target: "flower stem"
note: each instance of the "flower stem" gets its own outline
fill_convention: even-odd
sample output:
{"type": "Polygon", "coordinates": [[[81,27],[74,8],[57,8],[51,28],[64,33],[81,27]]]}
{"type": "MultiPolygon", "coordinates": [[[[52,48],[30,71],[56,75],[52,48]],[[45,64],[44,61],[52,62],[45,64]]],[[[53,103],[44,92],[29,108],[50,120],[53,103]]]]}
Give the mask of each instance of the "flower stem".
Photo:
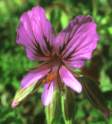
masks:
{"type": "Polygon", "coordinates": [[[52,109],[52,105],[50,105],[46,107],[45,108],[46,121],[47,124],[52,124],[52,111],[51,111],[52,109]]]}
{"type": "Polygon", "coordinates": [[[67,116],[69,112],[67,111],[69,111],[68,104],[66,107],[67,102],[66,104],[66,98],[67,100],[66,96],[67,98],[66,93],[62,95],[61,100],[61,105],[63,117],[65,124],[73,124],[72,119],[68,117],[67,116]]]}
{"type": "Polygon", "coordinates": [[[97,15],[98,8],[97,7],[97,0],[92,0],[93,13],[93,17],[96,17],[97,15]]]}
{"type": "Polygon", "coordinates": [[[61,105],[60,100],[60,96],[58,90],[55,90],[54,93],[54,97],[51,104],[50,105],[45,107],[46,122],[48,124],[57,124],[57,122],[60,122],[62,118],[61,117],[61,107],[60,103],[61,105]]]}

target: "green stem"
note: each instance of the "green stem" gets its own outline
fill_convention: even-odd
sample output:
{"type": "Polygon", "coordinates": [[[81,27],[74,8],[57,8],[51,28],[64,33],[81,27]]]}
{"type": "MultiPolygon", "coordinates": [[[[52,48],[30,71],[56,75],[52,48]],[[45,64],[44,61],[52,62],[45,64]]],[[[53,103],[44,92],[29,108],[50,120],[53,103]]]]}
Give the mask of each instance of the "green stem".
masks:
{"type": "Polygon", "coordinates": [[[60,98],[60,96],[58,90],[55,90],[54,95],[54,97],[51,104],[50,105],[45,107],[45,111],[46,119],[47,124],[57,124],[57,122],[60,122],[61,118],[61,113],[60,115],[61,111],[60,98]]]}
{"type": "Polygon", "coordinates": [[[50,106],[45,107],[45,111],[46,119],[47,124],[52,124],[52,110],[51,112],[52,108],[52,105],[48,105],[50,106]]]}
{"type": "Polygon", "coordinates": [[[92,0],[92,4],[93,12],[93,17],[96,17],[97,15],[98,8],[97,7],[97,0],[92,0]]]}
{"type": "Polygon", "coordinates": [[[67,95],[66,97],[66,92],[65,94],[61,96],[61,105],[63,117],[65,124],[73,124],[72,119],[67,119],[66,117],[66,113],[69,111],[68,108],[65,107],[65,104],[67,104],[66,101],[67,97],[66,99],[67,95]]]}

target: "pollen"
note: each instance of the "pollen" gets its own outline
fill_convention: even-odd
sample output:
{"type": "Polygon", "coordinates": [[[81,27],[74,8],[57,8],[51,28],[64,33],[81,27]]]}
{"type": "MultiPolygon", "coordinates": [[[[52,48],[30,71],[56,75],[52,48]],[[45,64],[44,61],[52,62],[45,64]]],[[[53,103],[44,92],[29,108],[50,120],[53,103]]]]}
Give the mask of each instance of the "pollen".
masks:
{"type": "Polygon", "coordinates": [[[52,72],[48,74],[42,81],[42,83],[45,83],[43,84],[47,83],[51,82],[51,81],[56,79],[57,73],[56,72],[52,72]]]}

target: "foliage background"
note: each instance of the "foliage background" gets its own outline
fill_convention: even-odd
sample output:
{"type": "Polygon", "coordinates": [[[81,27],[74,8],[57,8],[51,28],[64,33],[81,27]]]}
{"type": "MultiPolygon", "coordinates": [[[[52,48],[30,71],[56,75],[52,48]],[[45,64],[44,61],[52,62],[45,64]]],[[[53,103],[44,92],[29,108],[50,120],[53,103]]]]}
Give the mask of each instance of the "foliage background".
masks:
{"type": "MultiPolygon", "coordinates": [[[[100,80],[100,87],[104,94],[108,93],[111,94],[112,88],[112,30],[112,10],[111,8],[112,4],[112,0],[0,0],[0,124],[44,124],[46,123],[45,119],[45,115],[44,108],[41,104],[40,96],[41,92],[41,89],[31,97],[18,107],[15,109],[11,109],[11,102],[16,91],[20,85],[20,81],[22,77],[26,72],[29,69],[36,64],[28,60],[25,55],[23,48],[16,45],[15,41],[16,39],[16,29],[21,14],[25,11],[31,8],[36,5],[42,5],[46,10],[48,18],[50,19],[56,31],[58,32],[68,24],[69,20],[78,15],[92,15],[97,24],[98,30],[100,37],[100,41],[98,46],[94,54],[92,61],[87,63],[83,69],[84,74],[89,74],[92,78],[100,80]]],[[[80,98],[73,103],[77,105],[76,113],[75,111],[74,117],[77,124],[112,124],[112,117],[105,119],[100,111],[94,108],[84,96],[80,96],[80,98]]],[[[109,96],[108,106],[111,110],[112,106],[112,96],[108,94],[107,99],[109,96]]],[[[57,117],[55,124],[61,124],[64,122],[59,121],[57,117]]]]}

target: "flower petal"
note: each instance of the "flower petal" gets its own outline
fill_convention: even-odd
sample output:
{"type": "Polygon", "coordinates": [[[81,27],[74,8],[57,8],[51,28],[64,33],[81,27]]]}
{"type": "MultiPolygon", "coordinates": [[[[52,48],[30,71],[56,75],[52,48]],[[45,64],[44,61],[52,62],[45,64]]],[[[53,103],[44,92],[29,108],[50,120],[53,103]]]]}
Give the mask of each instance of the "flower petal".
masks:
{"type": "Polygon", "coordinates": [[[52,27],[50,23],[47,19],[45,15],[45,13],[44,9],[38,6],[39,7],[35,7],[31,10],[27,12],[26,12],[22,15],[20,19],[20,23],[17,30],[17,43],[23,45],[27,50],[27,54],[31,54],[26,56],[30,57],[28,58],[30,59],[34,59],[32,60],[38,59],[38,56],[47,56],[49,55],[51,51],[50,51],[52,46],[53,36],[54,38],[53,34],[53,30],[52,27]]]}
{"type": "MultiPolygon", "coordinates": [[[[65,61],[66,60],[70,62],[69,63],[75,63],[73,62],[79,60],[84,61],[91,58],[93,50],[96,48],[97,42],[99,38],[98,39],[98,35],[96,31],[96,25],[95,23],[90,16],[78,16],[73,20],[72,20],[66,29],[65,29],[61,32],[59,34],[56,38],[55,40],[56,48],[59,51],[61,51],[61,55],[65,61]]],[[[78,66],[74,64],[74,67],[76,67],[78,66]]],[[[81,64],[80,67],[82,66],[81,64]]]]}
{"type": "Polygon", "coordinates": [[[21,86],[22,88],[26,88],[27,87],[33,83],[37,83],[37,81],[44,77],[46,74],[47,76],[47,74],[49,71],[49,69],[47,65],[40,65],[42,66],[37,69],[31,71],[23,78],[21,82],[21,86]]]}
{"type": "Polygon", "coordinates": [[[75,34],[74,37],[69,43],[65,49],[63,53],[63,54],[65,58],[69,56],[75,56],[75,58],[78,53],[78,59],[79,57],[80,59],[79,54],[83,55],[84,56],[80,58],[91,59],[89,58],[91,58],[91,54],[92,52],[96,47],[97,42],[98,40],[98,36],[96,32],[96,24],[92,22],[88,22],[88,23],[81,26],[79,28],[75,34]]]}
{"type": "Polygon", "coordinates": [[[66,27],[68,28],[66,28],[59,33],[55,39],[55,45],[58,51],[59,50],[63,48],[63,47],[66,48],[66,46],[73,38],[75,33],[80,26],[80,25],[89,21],[91,21],[91,18],[88,16],[77,16],[75,19],[71,20],[68,26],[66,27]]]}
{"type": "Polygon", "coordinates": [[[45,84],[43,93],[42,94],[41,99],[44,106],[46,106],[50,104],[52,100],[54,89],[54,81],[51,82],[46,84],[45,84]]]}
{"type": "Polygon", "coordinates": [[[62,66],[59,71],[61,79],[65,84],[66,85],[75,91],[79,93],[82,91],[82,87],[80,83],[72,74],[66,67],[62,66]]]}
{"type": "Polygon", "coordinates": [[[66,61],[64,62],[68,67],[73,68],[81,68],[84,64],[84,60],[82,59],[83,60],[79,59],[80,60],[77,59],[77,60],[66,61]]]}

